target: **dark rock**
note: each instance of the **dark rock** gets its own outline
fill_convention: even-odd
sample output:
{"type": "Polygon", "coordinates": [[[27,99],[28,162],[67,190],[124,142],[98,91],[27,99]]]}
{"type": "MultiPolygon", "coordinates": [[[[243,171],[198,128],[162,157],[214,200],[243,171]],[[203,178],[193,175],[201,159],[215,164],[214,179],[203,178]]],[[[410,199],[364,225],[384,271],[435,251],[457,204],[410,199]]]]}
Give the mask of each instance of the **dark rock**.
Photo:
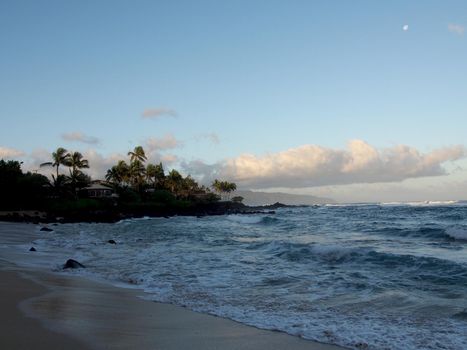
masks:
{"type": "Polygon", "coordinates": [[[163,218],[169,219],[170,217],[166,215],[162,217],[165,217],[163,218]]]}
{"type": "Polygon", "coordinates": [[[63,269],[71,268],[75,269],[76,268],[84,268],[86,267],[77,261],[72,259],[68,259],[65,264],[64,263],[63,269]]]}
{"type": "Polygon", "coordinates": [[[37,250],[33,247],[32,246],[29,250],[29,251],[34,252],[37,250]]]}
{"type": "Polygon", "coordinates": [[[47,227],[43,227],[39,230],[41,231],[50,232],[54,230],[47,227]]]}
{"type": "Polygon", "coordinates": [[[107,243],[112,244],[116,244],[116,241],[112,239],[111,239],[107,241],[109,242],[107,243]]]}

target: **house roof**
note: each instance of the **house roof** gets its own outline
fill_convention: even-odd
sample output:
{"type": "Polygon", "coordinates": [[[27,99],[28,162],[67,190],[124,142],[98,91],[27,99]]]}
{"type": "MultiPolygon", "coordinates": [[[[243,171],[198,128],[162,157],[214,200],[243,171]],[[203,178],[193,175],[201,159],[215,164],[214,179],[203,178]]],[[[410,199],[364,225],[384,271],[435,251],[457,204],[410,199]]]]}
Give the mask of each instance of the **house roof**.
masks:
{"type": "Polygon", "coordinates": [[[83,188],[86,190],[113,190],[112,188],[101,184],[97,184],[97,183],[95,184],[91,184],[90,186],[83,188]]]}

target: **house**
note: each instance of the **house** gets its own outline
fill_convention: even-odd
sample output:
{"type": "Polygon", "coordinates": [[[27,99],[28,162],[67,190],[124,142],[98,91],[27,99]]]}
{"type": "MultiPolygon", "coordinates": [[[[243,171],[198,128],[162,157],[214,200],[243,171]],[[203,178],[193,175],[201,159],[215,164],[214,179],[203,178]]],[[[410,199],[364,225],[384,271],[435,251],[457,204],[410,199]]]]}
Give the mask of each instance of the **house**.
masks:
{"type": "Polygon", "coordinates": [[[96,182],[87,187],[85,187],[82,191],[90,198],[114,198],[118,197],[118,196],[111,187],[108,186],[98,182],[96,182]]]}

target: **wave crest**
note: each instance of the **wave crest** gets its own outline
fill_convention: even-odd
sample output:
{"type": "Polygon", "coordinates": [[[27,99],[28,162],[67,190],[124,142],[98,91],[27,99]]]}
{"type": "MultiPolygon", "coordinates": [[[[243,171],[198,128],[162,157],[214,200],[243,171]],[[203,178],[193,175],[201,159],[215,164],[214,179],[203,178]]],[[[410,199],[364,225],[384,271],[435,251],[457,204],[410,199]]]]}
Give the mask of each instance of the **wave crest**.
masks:
{"type": "Polygon", "coordinates": [[[467,229],[452,227],[454,228],[447,228],[445,232],[448,236],[457,240],[467,241],[467,229]]]}

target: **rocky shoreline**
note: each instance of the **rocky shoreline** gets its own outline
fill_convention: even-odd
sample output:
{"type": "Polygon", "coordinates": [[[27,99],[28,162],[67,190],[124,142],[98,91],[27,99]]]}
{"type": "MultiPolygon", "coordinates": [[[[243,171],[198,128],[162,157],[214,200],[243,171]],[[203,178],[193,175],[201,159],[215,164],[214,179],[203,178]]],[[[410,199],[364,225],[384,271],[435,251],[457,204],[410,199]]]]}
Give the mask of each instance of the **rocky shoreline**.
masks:
{"type": "Polygon", "coordinates": [[[8,211],[0,213],[0,221],[14,222],[39,223],[66,223],[89,222],[112,223],[127,219],[147,217],[164,217],[168,218],[174,216],[194,216],[198,217],[218,215],[230,215],[275,214],[276,209],[287,207],[298,207],[277,203],[271,205],[257,206],[248,206],[241,203],[227,202],[216,202],[218,203],[200,204],[185,208],[160,207],[156,208],[146,208],[127,210],[122,210],[118,208],[111,210],[92,210],[84,212],[74,212],[60,213],[37,211],[8,211]]]}

